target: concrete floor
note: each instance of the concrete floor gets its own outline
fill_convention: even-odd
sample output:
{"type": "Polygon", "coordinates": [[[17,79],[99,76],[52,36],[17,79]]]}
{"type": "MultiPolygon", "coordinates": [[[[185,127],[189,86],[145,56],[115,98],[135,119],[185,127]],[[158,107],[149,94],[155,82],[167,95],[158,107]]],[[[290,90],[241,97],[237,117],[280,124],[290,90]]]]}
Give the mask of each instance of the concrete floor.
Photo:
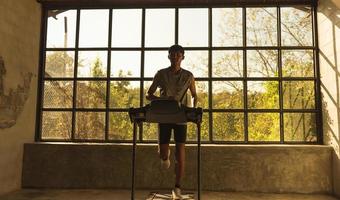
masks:
{"type": "MultiPolygon", "coordinates": [[[[0,196],[0,200],[127,200],[131,199],[129,190],[70,190],[32,189],[25,189],[15,192],[2,196],[0,196]]],[[[338,200],[340,199],[327,195],[320,195],[312,194],[314,195],[291,194],[272,194],[260,193],[238,192],[213,192],[203,191],[201,199],[204,200],[338,200]]],[[[145,200],[150,192],[146,190],[137,190],[136,193],[136,200],[145,200]]]]}

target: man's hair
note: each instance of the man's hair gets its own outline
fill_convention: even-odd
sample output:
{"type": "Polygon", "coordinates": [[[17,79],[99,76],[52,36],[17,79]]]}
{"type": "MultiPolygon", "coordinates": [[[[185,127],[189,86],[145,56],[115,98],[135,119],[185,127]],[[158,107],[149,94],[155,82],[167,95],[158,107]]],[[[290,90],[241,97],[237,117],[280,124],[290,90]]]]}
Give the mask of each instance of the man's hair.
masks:
{"type": "Polygon", "coordinates": [[[180,45],[176,45],[178,44],[174,45],[172,45],[168,50],[169,55],[171,52],[178,52],[178,51],[182,53],[184,56],[184,48],[180,45]]]}

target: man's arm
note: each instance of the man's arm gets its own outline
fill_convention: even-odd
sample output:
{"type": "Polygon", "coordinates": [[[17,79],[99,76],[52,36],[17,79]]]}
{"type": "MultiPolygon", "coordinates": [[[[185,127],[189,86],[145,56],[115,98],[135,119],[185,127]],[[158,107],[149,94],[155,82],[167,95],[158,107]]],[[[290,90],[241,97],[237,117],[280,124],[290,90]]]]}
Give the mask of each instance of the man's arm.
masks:
{"type": "Polygon", "coordinates": [[[158,86],[153,82],[148,91],[146,95],[146,99],[150,101],[157,100],[174,100],[174,97],[173,96],[163,97],[159,97],[154,95],[154,93],[157,89],[158,86]]]}
{"type": "Polygon", "coordinates": [[[156,92],[157,88],[159,85],[160,77],[159,72],[157,72],[149,89],[147,92],[146,97],[147,100],[151,101],[159,99],[164,99],[164,98],[156,96],[153,94],[156,92]]]}
{"type": "Polygon", "coordinates": [[[146,98],[147,100],[151,101],[153,100],[158,99],[160,98],[154,95],[154,94],[157,89],[157,86],[154,81],[153,81],[148,91],[147,90],[146,98]]]}
{"type": "Polygon", "coordinates": [[[196,91],[195,80],[193,76],[191,83],[189,87],[189,89],[191,93],[191,95],[193,99],[193,107],[197,107],[198,98],[197,95],[196,91]]]}

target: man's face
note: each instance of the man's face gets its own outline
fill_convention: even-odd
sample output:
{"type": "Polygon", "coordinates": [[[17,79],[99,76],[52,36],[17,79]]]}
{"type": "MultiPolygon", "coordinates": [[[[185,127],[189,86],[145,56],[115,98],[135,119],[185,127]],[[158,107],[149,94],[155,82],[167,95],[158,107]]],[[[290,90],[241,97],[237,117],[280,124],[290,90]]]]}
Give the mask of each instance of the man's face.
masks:
{"type": "Polygon", "coordinates": [[[170,52],[168,56],[168,57],[170,60],[171,64],[180,64],[181,62],[184,58],[183,54],[179,51],[173,51],[175,52],[170,52]]]}

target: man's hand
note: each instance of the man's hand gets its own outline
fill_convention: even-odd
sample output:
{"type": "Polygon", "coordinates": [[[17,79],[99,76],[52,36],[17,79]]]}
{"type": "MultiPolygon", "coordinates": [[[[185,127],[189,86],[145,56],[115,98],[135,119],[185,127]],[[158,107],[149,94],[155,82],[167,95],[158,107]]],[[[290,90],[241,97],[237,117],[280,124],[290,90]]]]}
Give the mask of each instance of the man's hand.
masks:
{"type": "Polygon", "coordinates": [[[146,97],[146,99],[150,101],[157,100],[175,100],[175,97],[173,96],[163,97],[159,97],[152,94],[148,94],[146,97]]]}

